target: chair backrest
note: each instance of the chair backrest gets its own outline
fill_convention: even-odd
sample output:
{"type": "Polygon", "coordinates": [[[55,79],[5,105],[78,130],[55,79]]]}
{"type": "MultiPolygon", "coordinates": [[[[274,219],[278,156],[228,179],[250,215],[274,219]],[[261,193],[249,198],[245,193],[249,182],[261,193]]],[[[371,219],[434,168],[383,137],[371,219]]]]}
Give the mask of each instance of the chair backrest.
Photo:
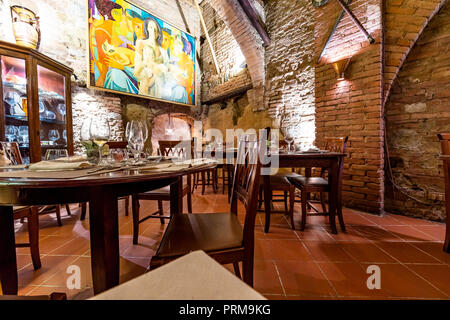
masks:
{"type": "Polygon", "coordinates": [[[123,149],[127,148],[128,142],[126,141],[108,141],[106,144],[108,145],[110,149],[123,149]]]}
{"type": "Polygon", "coordinates": [[[11,162],[12,165],[18,165],[23,164],[22,155],[21,157],[19,146],[17,142],[0,142],[0,150],[3,150],[6,156],[11,162]]]}
{"type": "Polygon", "coordinates": [[[325,138],[326,144],[324,149],[332,152],[345,153],[347,145],[348,140],[348,136],[344,136],[346,137],[331,137],[325,138]]]}
{"type": "MultiPolygon", "coordinates": [[[[331,152],[344,153],[346,152],[347,144],[348,140],[348,136],[344,136],[346,137],[329,137],[325,138],[326,143],[325,146],[325,150],[327,150],[331,152]]],[[[344,159],[343,157],[339,164],[339,171],[338,169],[339,177],[339,181],[341,181],[344,165],[344,159]]],[[[322,176],[323,177],[326,170],[322,169],[321,172],[320,176],[322,176]]]]}
{"type": "Polygon", "coordinates": [[[261,165],[259,159],[259,145],[256,135],[244,135],[240,138],[233,180],[231,199],[231,213],[237,215],[237,201],[239,200],[243,203],[246,210],[246,215],[245,215],[243,235],[244,247],[249,244],[253,249],[255,219],[257,211],[259,184],[261,165]]]}
{"type": "Polygon", "coordinates": [[[192,140],[159,140],[158,142],[159,146],[158,150],[158,154],[162,156],[174,156],[179,157],[183,159],[192,159],[192,140]]]}

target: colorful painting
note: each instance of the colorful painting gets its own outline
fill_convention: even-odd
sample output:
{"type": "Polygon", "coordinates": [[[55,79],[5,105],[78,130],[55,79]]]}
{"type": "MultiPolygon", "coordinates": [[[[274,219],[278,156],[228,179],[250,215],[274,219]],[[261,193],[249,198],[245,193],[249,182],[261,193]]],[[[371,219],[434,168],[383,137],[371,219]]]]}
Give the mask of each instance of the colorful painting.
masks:
{"type": "Polygon", "coordinates": [[[88,0],[89,48],[89,85],[93,88],[179,103],[190,105],[195,105],[195,38],[168,23],[125,0],[88,0]]]}

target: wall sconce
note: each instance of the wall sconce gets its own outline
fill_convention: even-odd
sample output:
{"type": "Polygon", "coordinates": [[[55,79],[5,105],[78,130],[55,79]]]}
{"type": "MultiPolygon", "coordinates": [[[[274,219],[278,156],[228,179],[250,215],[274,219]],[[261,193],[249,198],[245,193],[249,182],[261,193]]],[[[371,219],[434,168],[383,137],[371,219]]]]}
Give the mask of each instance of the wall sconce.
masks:
{"type": "Polygon", "coordinates": [[[332,63],[333,68],[334,68],[338,78],[337,79],[338,81],[346,79],[345,78],[345,72],[349,65],[351,60],[351,56],[350,58],[343,59],[332,63]]]}

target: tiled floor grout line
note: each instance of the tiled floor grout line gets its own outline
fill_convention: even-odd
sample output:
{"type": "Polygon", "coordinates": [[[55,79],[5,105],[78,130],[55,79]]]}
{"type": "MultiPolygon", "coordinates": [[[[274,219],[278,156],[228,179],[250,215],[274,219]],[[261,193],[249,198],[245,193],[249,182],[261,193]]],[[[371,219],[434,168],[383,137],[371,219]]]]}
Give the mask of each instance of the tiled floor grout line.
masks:
{"type": "Polygon", "coordinates": [[[332,289],[337,297],[339,296],[339,294],[337,290],[331,281],[332,280],[329,280],[327,276],[321,267],[320,264],[317,263],[313,255],[310,250],[306,245],[304,242],[296,232],[294,232],[301,243],[312,259],[313,262],[317,267],[332,289]]]}
{"type": "Polygon", "coordinates": [[[282,291],[283,289],[283,293],[286,297],[286,292],[284,286],[284,285],[279,272],[278,267],[275,261],[271,262],[273,263],[278,277],[279,281],[281,285],[282,291]]]}
{"type": "MultiPolygon", "coordinates": [[[[429,281],[420,275],[412,269],[407,265],[385,250],[377,244],[377,242],[370,239],[367,239],[368,241],[374,245],[380,250],[382,251],[393,259],[397,261],[398,261],[398,263],[406,268],[415,275],[424,281],[429,285],[438,291],[442,294],[447,297],[450,297],[447,294],[434,285],[429,281]]],[[[406,243],[409,243],[405,241],[403,241],[406,243]]],[[[358,232],[358,230],[355,231],[358,232]]],[[[388,232],[390,231],[388,230],[387,230],[388,232]]]]}

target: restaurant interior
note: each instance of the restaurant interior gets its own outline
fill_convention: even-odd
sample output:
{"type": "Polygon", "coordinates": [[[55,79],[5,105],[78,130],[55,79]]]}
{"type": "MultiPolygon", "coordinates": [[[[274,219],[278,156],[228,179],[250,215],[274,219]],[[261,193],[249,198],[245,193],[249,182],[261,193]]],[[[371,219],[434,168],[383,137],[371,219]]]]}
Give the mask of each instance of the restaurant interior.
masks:
{"type": "Polygon", "coordinates": [[[450,296],[450,0],[0,0],[0,300],[449,300],[450,296]]]}

